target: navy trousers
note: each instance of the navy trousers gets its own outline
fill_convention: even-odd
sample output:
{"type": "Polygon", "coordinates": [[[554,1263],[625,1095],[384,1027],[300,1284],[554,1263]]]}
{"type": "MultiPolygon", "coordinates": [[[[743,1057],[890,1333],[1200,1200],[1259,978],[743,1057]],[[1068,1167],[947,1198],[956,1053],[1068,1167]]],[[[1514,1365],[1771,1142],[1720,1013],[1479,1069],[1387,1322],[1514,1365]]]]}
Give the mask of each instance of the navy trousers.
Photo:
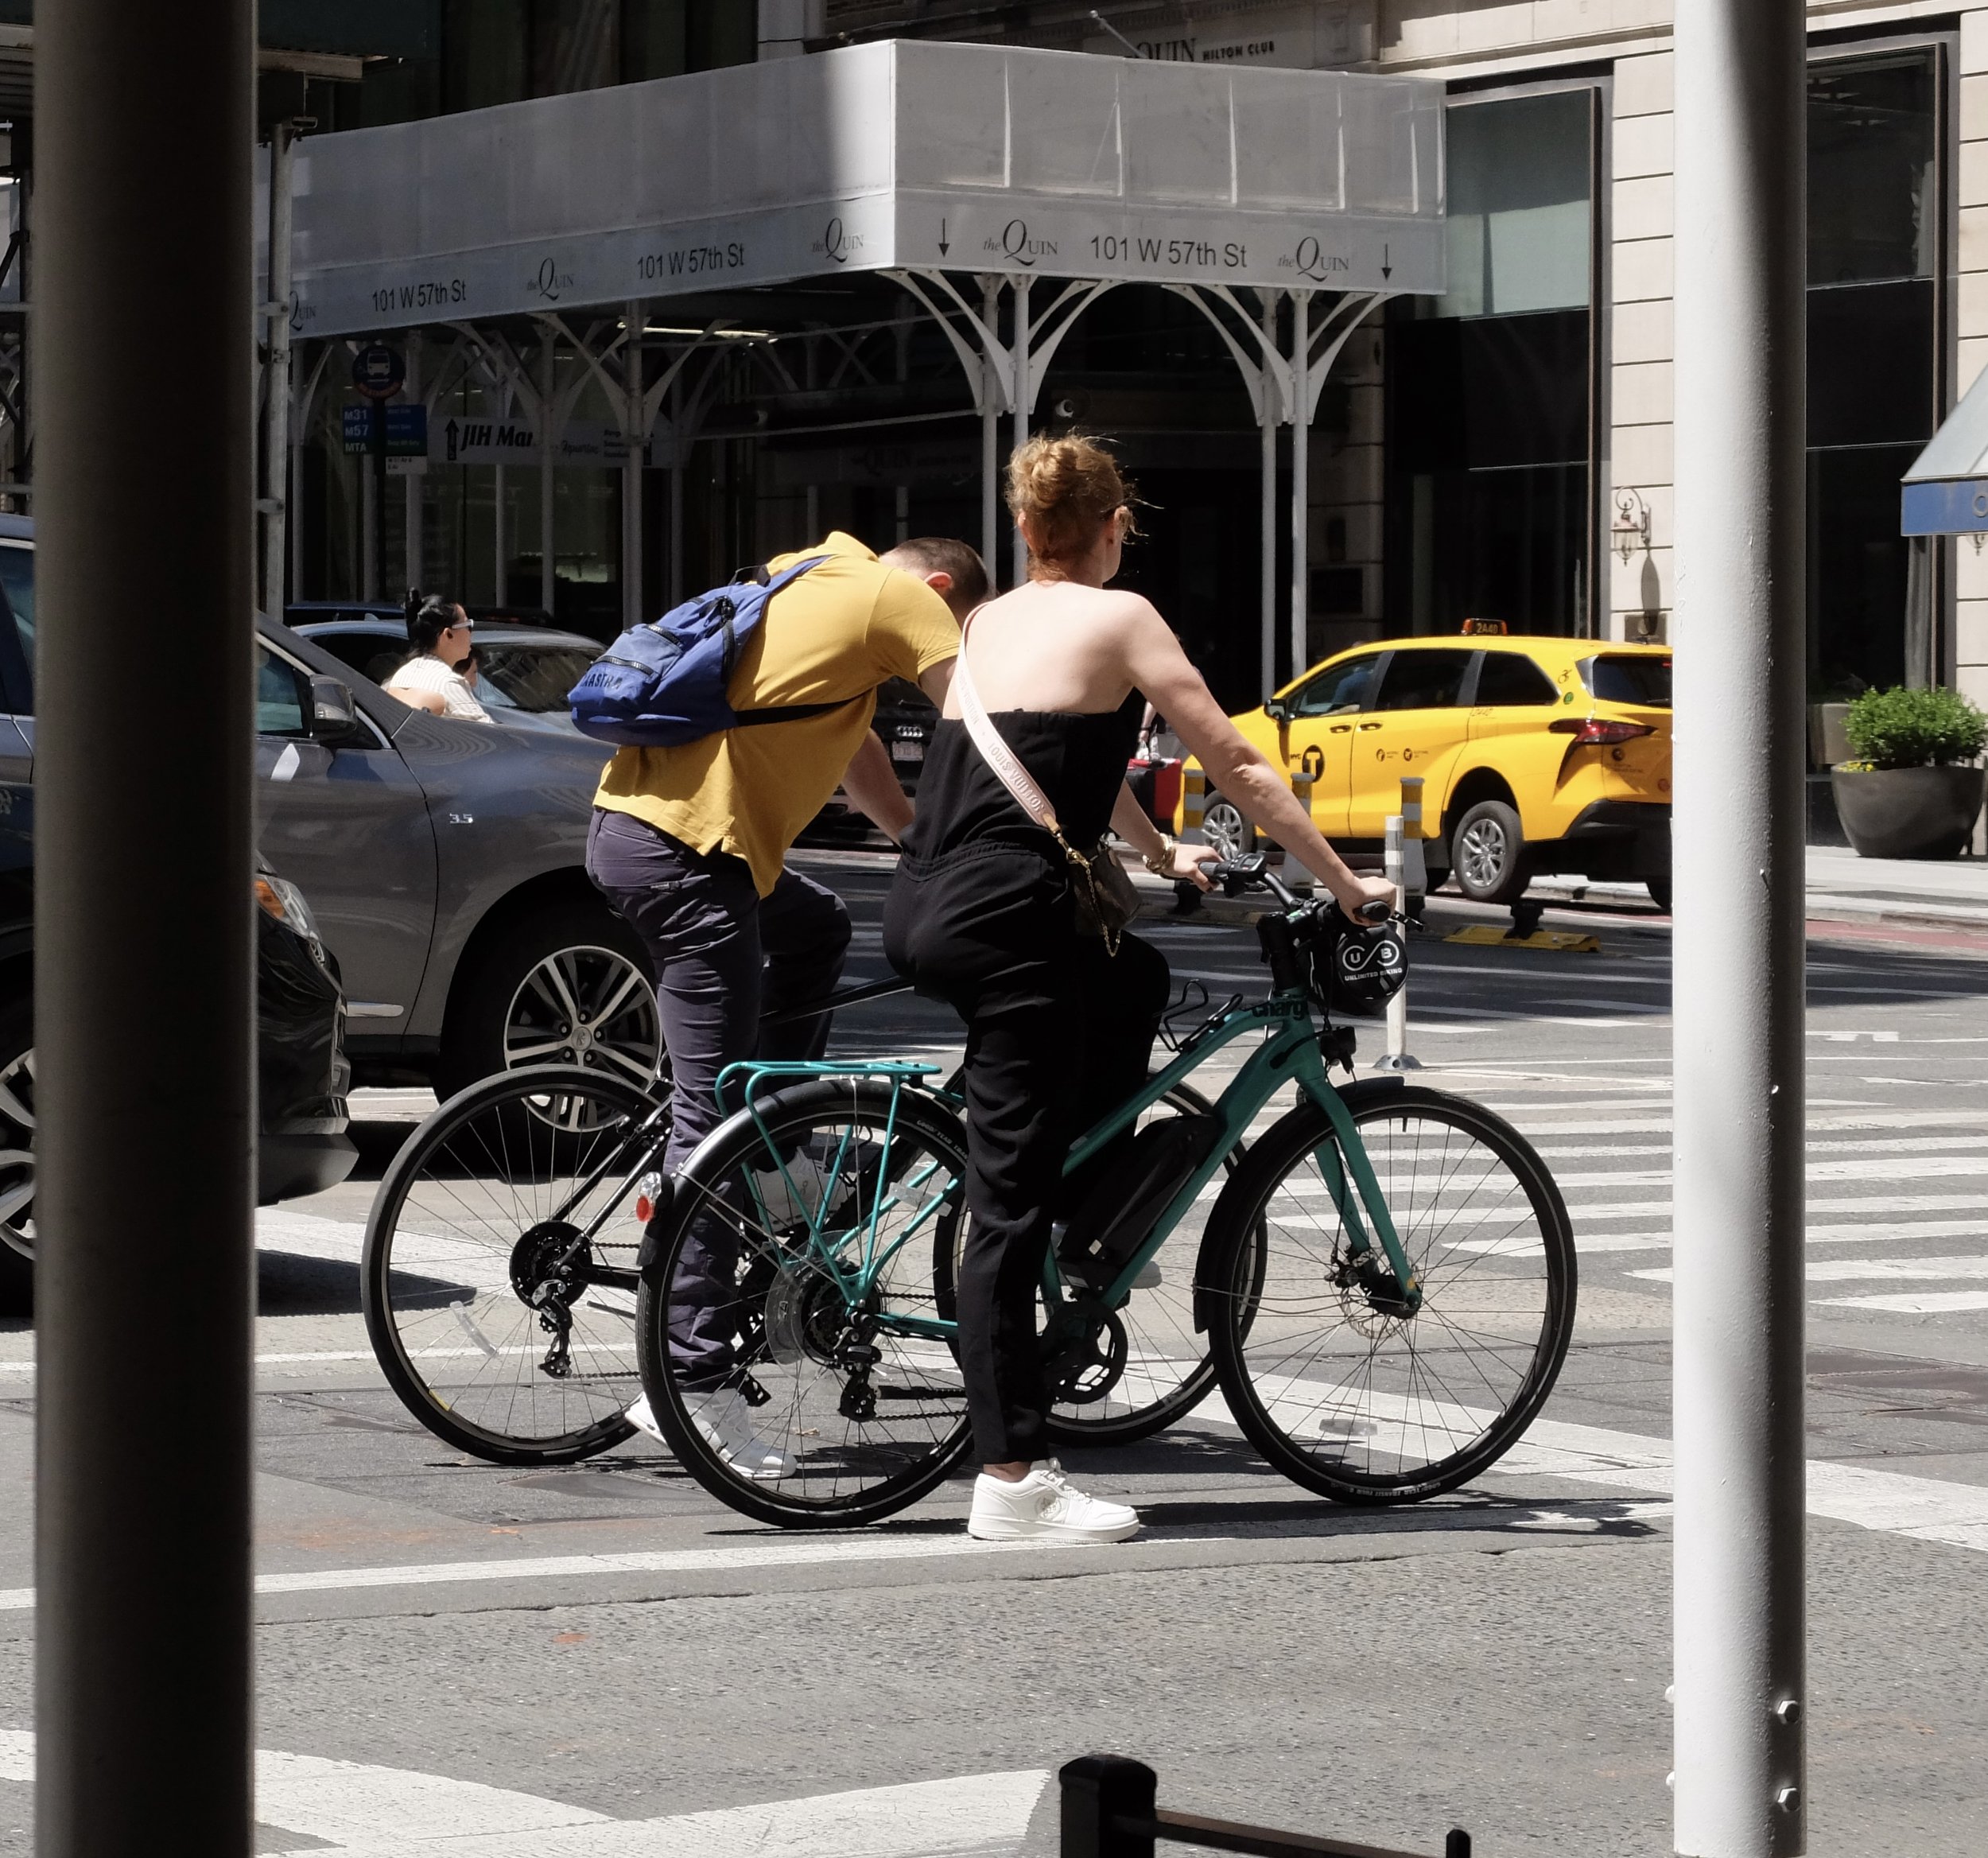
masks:
{"type": "MultiPolygon", "coordinates": [[[[838,983],[852,933],[847,908],[836,894],[792,869],[783,873],[770,896],[759,897],[746,861],[722,852],[701,853],[630,814],[597,810],[589,828],[588,873],[647,945],[655,975],[662,1033],[673,1077],[674,1121],[666,1160],[671,1173],[720,1120],[712,1086],[725,1065],[754,1057],[785,1061],[819,1057],[826,1048],[831,1016],[825,1014],[760,1030],[759,1018],[825,997],[838,983]]],[[[720,1222],[702,1226],[683,1249],[670,1301],[671,1347],[677,1370],[691,1386],[716,1385],[732,1370],[736,1244],[720,1222]]]]}

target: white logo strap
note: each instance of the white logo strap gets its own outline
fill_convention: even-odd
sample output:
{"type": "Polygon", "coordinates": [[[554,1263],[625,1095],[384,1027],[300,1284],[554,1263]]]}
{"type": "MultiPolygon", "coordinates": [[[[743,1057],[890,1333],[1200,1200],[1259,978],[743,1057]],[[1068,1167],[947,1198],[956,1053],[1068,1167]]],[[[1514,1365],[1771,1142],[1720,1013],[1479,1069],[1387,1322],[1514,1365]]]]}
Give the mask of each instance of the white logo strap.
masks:
{"type": "Polygon", "coordinates": [[[1061,829],[1048,798],[996,730],[981,702],[971,673],[967,655],[967,640],[972,623],[982,608],[975,608],[961,624],[961,647],[954,671],[953,686],[958,694],[962,718],[973,742],[1013,798],[1035,823],[1062,838],[1061,829]]]}

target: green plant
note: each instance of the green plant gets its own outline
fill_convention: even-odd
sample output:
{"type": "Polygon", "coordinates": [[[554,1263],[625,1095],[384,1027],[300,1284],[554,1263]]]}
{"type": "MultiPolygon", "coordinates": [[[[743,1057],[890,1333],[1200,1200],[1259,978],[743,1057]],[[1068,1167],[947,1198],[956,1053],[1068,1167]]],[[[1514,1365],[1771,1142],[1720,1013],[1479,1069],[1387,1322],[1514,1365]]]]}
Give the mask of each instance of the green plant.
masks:
{"type": "Polygon", "coordinates": [[[1971,761],[1980,755],[1988,739],[1988,716],[1959,693],[1950,690],[1895,688],[1867,690],[1850,704],[1843,720],[1844,733],[1859,766],[1876,769],[1948,764],[1971,761]]]}

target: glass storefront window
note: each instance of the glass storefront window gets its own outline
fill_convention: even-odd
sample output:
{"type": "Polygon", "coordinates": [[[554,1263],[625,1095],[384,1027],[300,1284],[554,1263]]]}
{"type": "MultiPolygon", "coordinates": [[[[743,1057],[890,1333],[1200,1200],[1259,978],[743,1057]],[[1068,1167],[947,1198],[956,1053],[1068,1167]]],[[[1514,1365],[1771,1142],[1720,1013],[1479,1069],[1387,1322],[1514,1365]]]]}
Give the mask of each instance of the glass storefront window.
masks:
{"type": "Polygon", "coordinates": [[[1425,313],[1439,317],[1485,316],[1587,306],[1590,300],[1591,93],[1582,90],[1452,106],[1446,115],[1448,292],[1425,313]]]}
{"type": "Polygon", "coordinates": [[[1898,480],[1937,426],[1940,374],[1939,184],[1940,50],[1929,47],[1812,64],[1808,77],[1808,675],[1811,701],[1842,700],[1867,687],[1930,680],[1932,589],[1928,575],[1913,572],[1913,543],[1899,535],[1898,480]]]}
{"type": "Polygon", "coordinates": [[[1817,64],[1810,72],[1808,113],[1808,281],[1813,286],[1932,276],[1938,246],[1936,167],[1936,58],[1929,47],[1883,56],[1817,64]]]}
{"type": "Polygon", "coordinates": [[[1593,508],[1592,274],[1595,90],[1583,87],[1452,103],[1446,119],[1449,293],[1396,310],[1388,348],[1388,631],[1419,634],[1455,632],[1466,616],[1502,619],[1516,632],[1578,636],[1588,632],[1593,508]]]}

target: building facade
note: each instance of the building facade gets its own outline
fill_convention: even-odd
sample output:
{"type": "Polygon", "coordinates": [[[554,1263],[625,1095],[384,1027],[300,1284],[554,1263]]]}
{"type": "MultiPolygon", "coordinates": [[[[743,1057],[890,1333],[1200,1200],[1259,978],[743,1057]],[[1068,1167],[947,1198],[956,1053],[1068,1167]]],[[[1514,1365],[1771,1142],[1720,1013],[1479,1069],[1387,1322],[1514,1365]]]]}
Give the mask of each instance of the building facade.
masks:
{"type": "MultiPolygon", "coordinates": [[[[1345,573],[1314,579],[1311,629],[1320,647],[1358,636],[1452,630],[1466,616],[1502,619],[1516,629],[1653,639],[1668,636],[1672,594],[1672,71],[1670,0],[1342,0],[987,7],[964,0],[826,0],[829,37],[887,31],[1004,38],[1108,55],[1413,72],[1442,78],[1449,93],[1450,293],[1378,313],[1378,343],[1348,355],[1345,428],[1314,433],[1313,559],[1343,558],[1345,573]]],[[[1843,750],[1825,726],[1829,706],[1871,685],[1949,683],[1988,703],[1988,562],[1974,542],[1909,541],[1899,536],[1899,477],[1988,358],[1988,8],[1818,0],[1809,9],[1809,689],[1815,771],[1843,750]]],[[[1832,831],[1819,779],[1818,835],[1832,831]]]]}

